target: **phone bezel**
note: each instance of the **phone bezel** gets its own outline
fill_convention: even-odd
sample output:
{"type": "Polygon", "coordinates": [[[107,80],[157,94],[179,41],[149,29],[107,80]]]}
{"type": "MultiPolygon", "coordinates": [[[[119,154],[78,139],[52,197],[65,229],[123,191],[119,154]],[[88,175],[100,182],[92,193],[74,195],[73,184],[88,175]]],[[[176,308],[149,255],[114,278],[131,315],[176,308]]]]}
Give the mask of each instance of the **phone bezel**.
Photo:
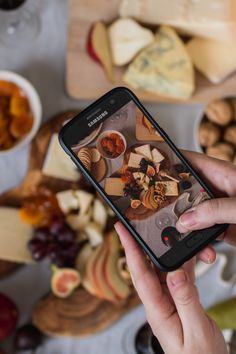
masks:
{"type": "Polygon", "coordinates": [[[176,255],[172,248],[162,256],[158,258],[129,222],[129,220],[117,209],[115,205],[97,181],[93,179],[89,172],[80,161],[69,145],[65,141],[69,140],[65,136],[77,121],[82,119],[94,109],[103,103],[110,100],[113,95],[117,95],[117,93],[127,94],[150,121],[157,130],[164,140],[170,147],[185,166],[190,170],[192,174],[200,184],[207,192],[211,198],[215,197],[212,191],[198,175],[191,165],[165,132],[154,119],[131,90],[125,87],[117,87],[108,92],[93,103],[67,123],[61,130],[59,134],[59,141],[62,147],[70,157],[83,174],[100,194],[122,222],[127,228],[144,250],[156,266],[163,271],[170,271],[176,269],[192,257],[208,244],[216,238],[223,232],[224,232],[228,225],[224,224],[218,225],[204,230],[192,232],[182,240],[178,242],[178,254],[176,255]],[[199,234],[199,231],[204,236],[203,242],[190,250],[186,247],[181,247],[188,239],[194,235],[199,234]],[[168,257],[168,253],[172,253],[180,259],[173,260],[168,257]],[[183,250],[188,250],[188,252],[183,252],[183,250]],[[165,263],[163,265],[163,258],[165,263]]]}

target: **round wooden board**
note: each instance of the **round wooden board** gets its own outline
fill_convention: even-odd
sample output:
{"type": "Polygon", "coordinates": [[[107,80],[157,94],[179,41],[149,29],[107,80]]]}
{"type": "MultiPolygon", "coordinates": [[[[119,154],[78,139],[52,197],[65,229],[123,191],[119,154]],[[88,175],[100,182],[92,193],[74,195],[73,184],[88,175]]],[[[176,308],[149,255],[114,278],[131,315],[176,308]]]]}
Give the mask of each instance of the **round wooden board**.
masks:
{"type": "Polygon", "coordinates": [[[40,300],[34,309],[32,316],[33,323],[42,331],[46,334],[52,336],[72,336],[77,337],[91,335],[100,332],[118,320],[123,315],[139,304],[140,301],[136,294],[131,295],[125,303],[114,304],[110,302],[102,300],[96,297],[91,295],[83,289],[81,287],[69,297],[65,299],[59,298],[52,294],[40,300]]]}
{"type": "MultiPolygon", "coordinates": [[[[68,335],[73,336],[90,335],[98,332],[113,324],[117,320],[140,302],[135,292],[129,297],[125,303],[113,304],[95,297],[91,295],[81,288],[66,299],[60,299],[50,294],[40,301],[36,305],[33,315],[33,319],[36,325],[44,332],[52,336],[68,335]]],[[[46,176],[42,174],[42,168],[52,134],[59,132],[64,122],[79,113],[74,111],[70,111],[59,114],[48,121],[42,126],[33,140],[31,146],[29,156],[28,172],[22,182],[16,187],[0,195],[0,206],[19,207],[23,198],[31,193],[38,187],[45,187],[55,192],[67,189],[82,187],[88,189],[93,188],[82,178],[77,182],[70,182],[59,179],[46,176]]],[[[0,260],[0,277],[7,275],[13,272],[20,266],[16,263],[3,261],[0,260]]]]}

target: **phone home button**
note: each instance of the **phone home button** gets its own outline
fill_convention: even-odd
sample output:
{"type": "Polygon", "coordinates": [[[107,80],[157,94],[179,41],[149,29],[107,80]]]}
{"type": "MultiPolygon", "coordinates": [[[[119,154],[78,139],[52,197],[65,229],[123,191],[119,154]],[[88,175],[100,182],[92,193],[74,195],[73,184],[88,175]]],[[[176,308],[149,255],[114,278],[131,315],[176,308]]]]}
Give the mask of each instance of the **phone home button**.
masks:
{"type": "Polygon", "coordinates": [[[199,232],[200,233],[195,234],[191,237],[188,239],[187,239],[185,243],[188,248],[192,248],[193,247],[201,241],[203,237],[203,234],[199,232]]]}

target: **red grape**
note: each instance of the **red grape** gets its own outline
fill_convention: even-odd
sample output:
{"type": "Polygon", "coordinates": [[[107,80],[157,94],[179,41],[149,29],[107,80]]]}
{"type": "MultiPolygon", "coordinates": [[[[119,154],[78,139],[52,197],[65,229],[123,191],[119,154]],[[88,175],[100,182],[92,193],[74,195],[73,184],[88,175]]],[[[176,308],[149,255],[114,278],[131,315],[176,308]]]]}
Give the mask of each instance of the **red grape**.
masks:
{"type": "Polygon", "coordinates": [[[27,324],[17,329],[15,337],[15,349],[18,350],[33,350],[40,346],[42,342],[42,334],[36,327],[31,324],[27,324]]]}

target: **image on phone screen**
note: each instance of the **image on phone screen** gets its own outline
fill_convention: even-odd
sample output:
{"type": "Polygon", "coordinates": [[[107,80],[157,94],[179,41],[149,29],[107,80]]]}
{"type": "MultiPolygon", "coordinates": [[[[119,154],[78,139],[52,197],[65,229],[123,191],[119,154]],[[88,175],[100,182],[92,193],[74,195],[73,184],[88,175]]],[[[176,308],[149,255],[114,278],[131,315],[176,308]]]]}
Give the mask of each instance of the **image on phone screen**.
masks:
{"type": "Polygon", "coordinates": [[[131,99],[130,101],[109,116],[106,111],[102,113],[102,120],[89,122],[89,134],[70,148],[78,157],[80,161],[92,176],[100,185],[116,207],[129,221],[157,257],[161,257],[178,242],[189,234],[179,234],[174,228],[179,217],[186,210],[210,197],[204,189],[154,127],[150,121],[131,99]]]}

